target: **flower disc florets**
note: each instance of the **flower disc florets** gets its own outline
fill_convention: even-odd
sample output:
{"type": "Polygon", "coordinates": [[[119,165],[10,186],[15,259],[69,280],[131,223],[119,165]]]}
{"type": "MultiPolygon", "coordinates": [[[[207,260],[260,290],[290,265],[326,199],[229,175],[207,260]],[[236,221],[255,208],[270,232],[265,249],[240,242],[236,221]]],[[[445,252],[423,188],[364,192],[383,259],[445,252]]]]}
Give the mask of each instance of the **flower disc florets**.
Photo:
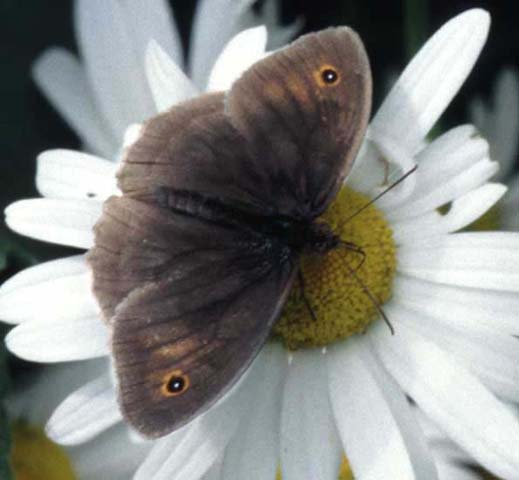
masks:
{"type": "Polygon", "coordinates": [[[364,331],[367,327],[378,315],[376,306],[366,291],[367,288],[379,305],[383,305],[390,297],[392,282],[396,267],[396,249],[388,223],[381,212],[373,204],[346,222],[351,217],[369,202],[368,198],[345,186],[321,219],[346,243],[353,247],[340,246],[323,255],[316,254],[302,256],[300,269],[304,282],[304,290],[297,279],[287,301],[282,316],[274,328],[274,334],[282,339],[285,345],[290,349],[309,348],[327,345],[335,341],[364,331]],[[354,245],[361,251],[355,251],[354,245]]]}

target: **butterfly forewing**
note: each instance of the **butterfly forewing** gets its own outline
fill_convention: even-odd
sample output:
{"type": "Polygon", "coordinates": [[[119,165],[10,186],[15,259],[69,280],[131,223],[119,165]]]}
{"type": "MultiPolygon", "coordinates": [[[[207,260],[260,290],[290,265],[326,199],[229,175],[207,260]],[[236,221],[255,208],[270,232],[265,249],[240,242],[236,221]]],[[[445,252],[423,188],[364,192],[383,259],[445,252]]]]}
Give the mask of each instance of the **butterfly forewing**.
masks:
{"type": "Polygon", "coordinates": [[[364,135],[371,108],[371,76],[368,58],[358,35],[346,26],[304,36],[292,44],[251,67],[233,86],[227,98],[226,109],[233,124],[246,139],[253,155],[269,173],[273,183],[282,191],[290,194],[297,207],[292,207],[304,217],[314,217],[321,214],[335,196],[344,178],[350,170],[364,135]]]}

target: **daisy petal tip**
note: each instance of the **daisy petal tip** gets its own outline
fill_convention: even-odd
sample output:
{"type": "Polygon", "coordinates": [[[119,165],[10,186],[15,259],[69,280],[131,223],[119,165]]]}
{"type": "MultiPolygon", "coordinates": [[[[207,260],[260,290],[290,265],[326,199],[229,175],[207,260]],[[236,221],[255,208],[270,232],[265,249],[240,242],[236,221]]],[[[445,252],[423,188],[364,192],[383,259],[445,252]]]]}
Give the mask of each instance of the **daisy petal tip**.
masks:
{"type": "Polygon", "coordinates": [[[31,66],[31,75],[36,84],[40,85],[41,81],[51,69],[54,69],[57,59],[61,60],[62,58],[72,55],[68,51],[60,47],[49,47],[36,57],[31,66]]]}
{"type": "Polygon", "coordinates": [[[244,30],[233,37],[227,44],[222,52],[217,59],[211,72],[209,77],[208,86],[208,91],[224,91],[229,89],[234,81],[238,78],[251,66],[258,61],[265,57],[266,47],[268,34],[266,26],[262,25],[244,30]]]}
{"type": "Polygon", "coordinates": [[[152,39],[147,46],[145,56],[145,68],[147,80],[152,92],[153,98],[158,111],[161,112],[166,110],[175,104],[193,97],[198,94],[198,90],[188,77],[184,73],[181,68],[156,40],[152,39]]]}
{"type": "Polygon", "coordinates": [[[142,124],[137,123],[131,125],[126,129],[123,140],[123,148],[127,148],[134,144],[138,140],[141,135],[143,128],[142,124]]]}
{"type": "Polygon", "coordinates": [[[240,38],[242,40],[253,42],[258,45],[261,45],[263,50],[265,50],[267,45],[268,37],[268,31],[266,25],[258,25],[260,26],[253,27],[242,32],[235,37],[236,39],[240,38]]]}
{"type": "Polygon", "coordinates": [[[412,153],[420,150],[423,140],[457,93],[472,70],[486,41],[490,24],[490,15],[482,9],[473,9],[462,13],[444,24],[424,45],[411,61],[398,80],[375,116],[372,123],[372,130],[382,133],[387,137],[398,139],[400,144],[412,153]]]}
{"type": "Polygon", "coordinates": [[[48,438],[52,441],[56,443],[61,444],[61,436],[58,431],[55,430],[52,423],[51,424],[52,417],[45,426],[45,433],[48,438]]]}
{"type": "Polygon", "coordinates": [[[153,60],[158,57],[167,57],[168,61],[173,61],[166,52],[156,40],[152,38],[148,43],[146,49],[145,57],[147,62],[153,60]]]}
{"type": "Polygon", "coordinates": [[[458,15],[457,19],[469,22],[474,25],[480,25],[482,29],[489,30],[491,22],[491,17],[490,13],[486,10],[481,8],[472,8],[458,15]]]}
{"type": "Polygon", "coordinates": [[[31,346],[31,341],[27,342],[25,335],[20,335],[20,330],[17,326],[9,331],[4,340],[6,348],[13,354],[17,357],[26,360],[35,362],[39,362],[38,354],[34,355],[34,350],[31,346]]]}
{"type": "Polygon", "coordinates": [[[57,444],[64,446],[72,447],[80,444],[85,441],[81,438],[77,438],[77,436],[63,428],[61,422],[55,421],[55,415],[53,414],[46,424],[44,429],[46,435],[49,439],[57,444]]]}

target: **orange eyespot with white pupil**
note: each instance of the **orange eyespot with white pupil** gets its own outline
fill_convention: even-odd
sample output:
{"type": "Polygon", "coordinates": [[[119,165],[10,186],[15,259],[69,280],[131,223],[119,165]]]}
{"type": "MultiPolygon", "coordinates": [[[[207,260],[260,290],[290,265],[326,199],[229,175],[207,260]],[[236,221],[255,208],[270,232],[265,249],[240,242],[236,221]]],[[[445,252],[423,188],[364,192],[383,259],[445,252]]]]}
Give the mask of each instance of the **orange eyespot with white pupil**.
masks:
{"type": "Polygon", "coordinates": [[[188,389],[190,385],[190,381],[189,376],[184,374],[181,370],[176,370],[166,375],[161,390],[162,394],[169,397],[176,396],[183,394],[188,389]]]}
{"type": "Polygon", "coordinates": [[[321,87],[325,87],[334,86],[338,84],[340,80],[340,76],[338,71],[334,67],[329,65],[325,65],[320,68],[316,76],[316,80],[321,87]]]}

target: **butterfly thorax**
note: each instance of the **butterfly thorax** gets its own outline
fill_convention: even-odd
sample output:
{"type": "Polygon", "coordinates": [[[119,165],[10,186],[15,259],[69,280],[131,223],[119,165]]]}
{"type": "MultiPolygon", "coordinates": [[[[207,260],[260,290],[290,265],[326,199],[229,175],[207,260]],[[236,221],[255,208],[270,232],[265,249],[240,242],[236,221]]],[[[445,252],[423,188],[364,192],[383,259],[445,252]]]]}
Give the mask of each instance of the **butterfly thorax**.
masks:
{"type": "Polygon", "coordinates": [[[271,226],[277,238],[290,249],[299,253],[307,254],[311,253],[324,254],[340,245],[340,238],[335,234],[327,223],[319,221],[301,220],[296,219],[279,217],[271,221],[271,226]]]}

